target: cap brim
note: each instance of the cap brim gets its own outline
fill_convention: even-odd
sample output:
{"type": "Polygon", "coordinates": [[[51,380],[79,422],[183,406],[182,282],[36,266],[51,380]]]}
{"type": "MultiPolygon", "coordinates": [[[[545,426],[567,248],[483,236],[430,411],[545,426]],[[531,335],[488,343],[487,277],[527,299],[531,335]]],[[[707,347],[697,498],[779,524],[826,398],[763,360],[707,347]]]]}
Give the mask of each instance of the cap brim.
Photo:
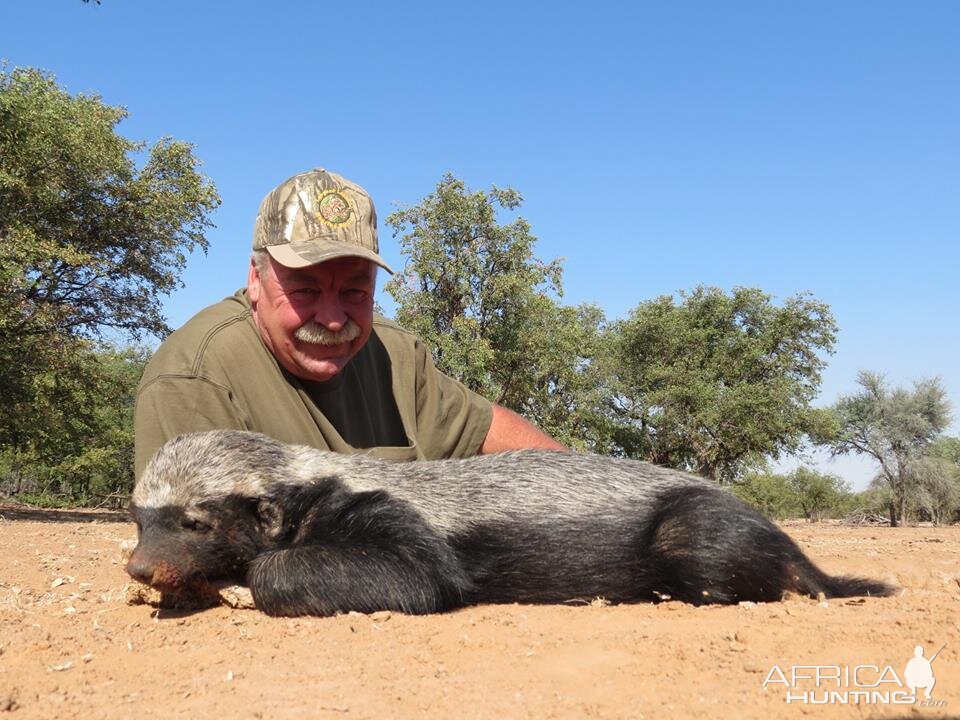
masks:
{"type": "Polygon", "coordinates": [[[338,241],[313,241],[308,243],[291,243],[268,246],[264,248],[276,262],[290,268],[301,268],[345,257],[355,257],[367,259],[386,270],[389,274],[395,274],[391,267],[376,253],[368,249],[338,241]]]}

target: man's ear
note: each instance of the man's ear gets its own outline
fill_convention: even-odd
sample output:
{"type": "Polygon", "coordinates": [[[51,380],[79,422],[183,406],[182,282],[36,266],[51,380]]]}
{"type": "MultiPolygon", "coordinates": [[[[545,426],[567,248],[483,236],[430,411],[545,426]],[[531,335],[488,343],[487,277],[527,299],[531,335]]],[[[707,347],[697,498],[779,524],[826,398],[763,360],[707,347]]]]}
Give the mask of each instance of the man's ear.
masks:
{"type": "Polygon", "coordinates": [[[248,272],[248,283],[247,290],[250,303],[255,306],[259,299],[261,292],[261,287],[262,279],[256,263],[253,257],[250,258],[250,266],[248,272]]]}
{"type": "Polygon", "coordinates": [[[283,533],[284,529],[283,514],[282,509],[278,503],[268,499],[262,499],[257,503],[256,513],[261,529],[265,536],[272,540],[278,539],[283,533]]]}

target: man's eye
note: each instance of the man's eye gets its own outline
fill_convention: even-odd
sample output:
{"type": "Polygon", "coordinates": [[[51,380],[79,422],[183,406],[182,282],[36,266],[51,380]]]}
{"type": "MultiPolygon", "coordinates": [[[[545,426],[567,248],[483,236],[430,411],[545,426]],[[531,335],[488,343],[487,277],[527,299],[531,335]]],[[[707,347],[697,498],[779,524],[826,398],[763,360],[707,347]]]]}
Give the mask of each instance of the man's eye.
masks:
{"type": "Polygon", "coordinates": [[[355,289],[344,291],[344,297],[347,302],[354,303],[358,303],[364,301],[368,297],[368,293],[365,290],[355,289]]]}

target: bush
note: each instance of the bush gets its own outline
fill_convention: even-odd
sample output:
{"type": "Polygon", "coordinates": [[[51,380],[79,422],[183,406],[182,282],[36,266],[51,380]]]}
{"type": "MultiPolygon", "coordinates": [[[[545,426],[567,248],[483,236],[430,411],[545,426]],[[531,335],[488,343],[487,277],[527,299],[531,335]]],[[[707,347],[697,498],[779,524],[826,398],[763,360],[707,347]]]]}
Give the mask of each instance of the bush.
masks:
{"type": "Polygon", "coordinates": [[[787,475],[764,472],[749,473],[732,487],[734,494],[769,517],[775,519],[804,518],[815,521],[828,517],[837,518],[846,516],[857,504],[857,498],[849,489],[846,483],[838,477],[802,467],[787,475]]]}
{"type": "Polygon", "coordinates": [[[149,354],[142,348],[115,348],[79,341],[61,354],[58,366],[33,378],[28,402],[33,411],[30,420],[21,423],[21,432],[0,448],[0,494],[26,502],[46,506],[102,503],[112,496],[129,494],[133,484],[133,407],[136,388],[149,354]]]}
{"type": "Polygon", "coordinates": [[[785,519],[799,517],[802,512],[796,498],[794,491],[785,475],[761,472],[759,473],[749,473],[740,481],[733,484],[732,491],[738,497],[759,510],[768,517],[774,519],[785,519]]]}

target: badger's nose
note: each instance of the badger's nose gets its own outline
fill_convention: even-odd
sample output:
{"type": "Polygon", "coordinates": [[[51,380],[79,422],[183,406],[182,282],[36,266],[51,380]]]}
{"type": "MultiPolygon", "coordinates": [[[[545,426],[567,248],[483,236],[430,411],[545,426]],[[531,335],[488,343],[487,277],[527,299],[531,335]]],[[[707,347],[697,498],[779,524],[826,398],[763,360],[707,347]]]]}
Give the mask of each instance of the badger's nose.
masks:
{"type": "Polygon", "coordinates": [[[126,571],[131,577],[140,582],[146,584],[151,584],[155,568],[152,563],[147,562],[133,555],[126,565],[126,571]]]}
{"type": "Polygon", "coordinates": [[[151,586],[163,592],[175,591],[184,585],[184,572],[178,563],[171,562],[167,557],[157,557],[149,549],[143,550],[140,545],[134,551],[126,565],[126,570],[131,577],[138,581],[151,586]]]}

